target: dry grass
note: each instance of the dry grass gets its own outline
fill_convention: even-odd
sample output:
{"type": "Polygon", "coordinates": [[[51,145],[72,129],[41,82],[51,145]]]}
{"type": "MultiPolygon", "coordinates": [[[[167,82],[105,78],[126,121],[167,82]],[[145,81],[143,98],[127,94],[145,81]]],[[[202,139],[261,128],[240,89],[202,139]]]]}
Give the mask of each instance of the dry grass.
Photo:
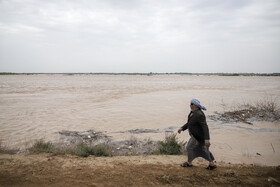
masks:
{"type": "Polygon", "coordinates": [[[279,121],[280,119],[280,109],[278,105],[277,104],[276,99],[268,98],[263,98],[265,99],[256,102],[252,104],[249,103],[237,104],[229,111],[225,111],[224,113],[217,113],[217,115],[208,116],[212,119],[227,122],[242,122],[250,124],[254,121],[279,121]]]}

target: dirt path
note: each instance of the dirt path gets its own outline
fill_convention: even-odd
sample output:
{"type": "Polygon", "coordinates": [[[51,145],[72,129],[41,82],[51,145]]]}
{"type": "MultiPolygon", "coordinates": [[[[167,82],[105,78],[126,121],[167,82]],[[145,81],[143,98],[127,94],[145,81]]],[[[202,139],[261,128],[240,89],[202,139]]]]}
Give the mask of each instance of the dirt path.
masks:
{"type": "Polygon", "coordinates": [[[178,165],[186,160],[186,156],[138,156],[106,157],[92,157],[84,158],[67,155],[60,155],[56,156],[49,154],[22,154],[14,155],[0,154],[0,186],[280,186],[280,167],[265,167],[249,165],[238,165],[218,163],[218,170],[210,171],[204,169],[207,164],[205,161],[198,159],[194,162],[195,167],[191,168],[182,168],[178,165]]]}

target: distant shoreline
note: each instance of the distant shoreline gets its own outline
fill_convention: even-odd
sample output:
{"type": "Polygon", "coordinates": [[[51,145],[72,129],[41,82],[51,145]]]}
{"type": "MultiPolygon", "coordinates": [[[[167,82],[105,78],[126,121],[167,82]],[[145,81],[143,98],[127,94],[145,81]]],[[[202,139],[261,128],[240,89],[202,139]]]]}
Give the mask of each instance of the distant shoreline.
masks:
{"type": "Polygon", "coordinates": [[[0,75],[37,75],[42,74],[53,75],[51,74],[60,75],[58,74],[63,75],[144,75],[148,76],[155,75],[209,75],[226,76],[280,76],[280,73],[187,73],[183,72],[167,73],[152,73],[154,72],[146,73],[22,73],[4,72],[0,72],[0,75]]]}

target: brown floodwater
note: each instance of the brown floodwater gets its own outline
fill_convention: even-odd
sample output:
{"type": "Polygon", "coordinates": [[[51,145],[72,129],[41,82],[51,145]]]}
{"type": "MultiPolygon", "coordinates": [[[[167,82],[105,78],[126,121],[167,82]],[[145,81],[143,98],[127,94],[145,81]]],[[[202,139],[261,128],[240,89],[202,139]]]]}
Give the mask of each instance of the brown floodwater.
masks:
{"type": "MultiPolygon", "coordinates": [[[[185,123],[189,111],[189,100],[196,97],[207,109],[206,116],[212,115],[216,113],[239,108],[238,105],[247,104],[254,104],[259,101],[272,100],[279,105],[280,87],[280,77],[239,76],[171,75],[94,75],[78,74],[74,75],[58,74],[39,74],[37,75],[10,75],[0,76],[0,135],[2,144],[12,147],[18,147],[23,148],[33,141],[42,138],[48,141],[59,141],[58,131],[64,130],[83,131],[91,129],[104,132],[115,139],[126,139],[131,138],[132,134],[119,132],[135,129],[164,129],[170,127],[177,129],[185,123]]],[[[280,165],[280,122],[255,122],[251,125],[240,123],[224,123],[207,118],[211,137],[211,149],[217,161],[237,163],[248,163],[264,165],[280,165]]],[[[162,140],[166,133],[143,133],[132,136],[142,139],[162,140]]],[[[190,136],[185,132],[177,136],[182,140],[187,140],[190,136]]]]}

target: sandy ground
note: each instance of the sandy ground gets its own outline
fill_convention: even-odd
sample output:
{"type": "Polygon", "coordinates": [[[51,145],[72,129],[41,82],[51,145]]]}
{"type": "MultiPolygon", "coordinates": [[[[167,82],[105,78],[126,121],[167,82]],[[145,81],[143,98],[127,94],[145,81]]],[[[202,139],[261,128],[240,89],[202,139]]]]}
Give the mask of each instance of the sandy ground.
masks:
{"type": "Polygon", "coordinates": [[[192,168],[183,168],[178,165],[186,160],[186,156],[165,156],[161,155],[151,156],[131,156],[109,157],[91,157],[83,158],[74,156],[66,155],[38,154],[20,154],[14,155],[0,154],[0,186],[280,186],[280,167],[257,166],[251,165],[223,163],[218,163],[218,169],[211,171],[205,169],[207,162],[200,159],[196,159],[192,168]]]}

